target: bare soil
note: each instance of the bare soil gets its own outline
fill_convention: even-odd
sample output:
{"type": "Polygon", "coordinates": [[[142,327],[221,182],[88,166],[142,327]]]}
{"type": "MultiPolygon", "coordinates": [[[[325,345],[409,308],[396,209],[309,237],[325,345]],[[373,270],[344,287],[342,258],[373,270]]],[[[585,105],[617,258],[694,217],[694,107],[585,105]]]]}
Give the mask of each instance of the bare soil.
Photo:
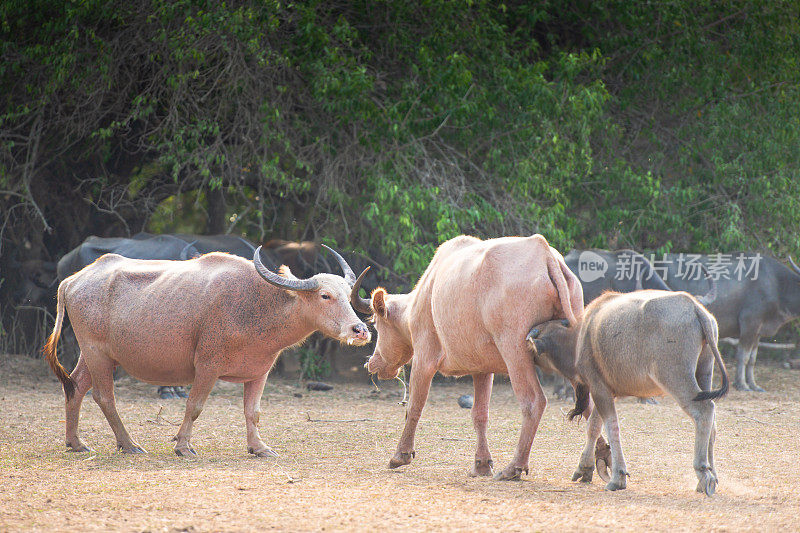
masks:
{"type": "MultiPolygon", "coordinates": [[[[402,390],[397,382],[380,383],[381,392],[366,384],[338,384],[330,392],[308,392],[297,381],[269,380],[262,402],[261,436],[281,455],[279,459],[258,459],[246,454],[241,386],[218,383],[194,429],[193,445],[200,455],[194,460],[174,456],[171,440],[182,417],[183,401],[157,399],[154,387],[124,377],[116,383],[118,409],[131,434],[150,452],[139,457],[115,453],[112,431],[89,395],[83,406],[81,425],[83,438],[96,452],[75,454],[64,451],[63,392],[42,361],[18,356],[0,356],[0,531],[35,530],[173,531],[328,530],[563,530],[797,530],[800,526],[800,408],[800,373],[767,363],[757,367],[757,379],[769,392],[758,394],[733,391],[718,403],[716,459],[720,482],[717,494],[710,498],[696,493],[692,461],[694,430],[690,419],[667,397],[654,407],[627,400],[617,401],[630,477],[627,490],[607,493],[597,475],[591,485],[569,481],[583,446],[585,424],[567,423],[564,414],[571,405],[554,399],[549,402],[533,446],[530,475],[515,483],[466,476],[475,450],[469,410],[458,408],[456,398],[472,391],[470,378],[435,384],[418,430],[415,462],[394,472],[387,467],[403,425],[402,390]]],[[[497,467],[510,460],[518,435],[521,415],[508,383],[496,382],[488,436],[497,467]]]]}

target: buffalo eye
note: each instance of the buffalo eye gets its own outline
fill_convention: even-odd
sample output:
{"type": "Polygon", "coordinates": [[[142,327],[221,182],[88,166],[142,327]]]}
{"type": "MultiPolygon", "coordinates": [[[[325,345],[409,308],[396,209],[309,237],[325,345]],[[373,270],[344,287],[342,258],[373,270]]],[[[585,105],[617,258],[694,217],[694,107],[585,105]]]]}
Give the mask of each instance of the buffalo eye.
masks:
{"type": "Polygon", "coordinates": [[[565,327],[569,327],[569,320],[565,319],[564,318],[561,322],[561,324],[565,327]]]}
{"type": "Polygon", "coordinates": [[[321,296],[322,299],[327,300],[331,298],[330,294],[322,293],[321,296]]]}

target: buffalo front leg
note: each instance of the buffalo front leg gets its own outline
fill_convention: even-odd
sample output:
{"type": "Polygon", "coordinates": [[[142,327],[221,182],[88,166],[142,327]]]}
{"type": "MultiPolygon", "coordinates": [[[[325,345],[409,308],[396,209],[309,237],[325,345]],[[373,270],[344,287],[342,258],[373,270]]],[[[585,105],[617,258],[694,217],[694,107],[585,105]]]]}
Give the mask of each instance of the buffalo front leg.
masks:
{"type": "MultiPolygon", "coordinates": [[[[116,409],[113,381],[113,372],[116,364],[109,358],[104,355],[97,353],[87,357],[86,362],[91,374],[92,396],[103,412],[115,435],[117,448],[124,453],[145,453],[144,449],[132,439],[123,424],[116,409]]],[[[77,419],[74,424],[77,428],[77,419]]],[[[79,413],[75,412],[75,417],[79,413]]]]}
{"type": "Polygon", "coordinates": [[[488,445],[487,434],[489,407],[493,382],[493,373],[473,374],[474,396],[474,403],[471,412],[472,421],[477,437],[477,444],[474,463],[470,471],[470,476],[490,476],[493,472],[493,463],[488,445]]]}
{"type": "Polygon", "coordinates": [[[416,359],[412,362],[409,403],[406,412],[404,428],[396,451],[389,463],[389,468],[393,469],[410,463],[415,456],[414,443],[415,432],[420,417],[427,400],[432,380],[436,371],[434,365],[420,365],[416,359]]]}
{"type": "Polygon", "coordinates": [[[587,428],[587,440],[586,445],[581,455],[578,467],[573,474],[572,481],[579,481],[587,483],[591,483],[593,476],[593,472],[595,468],[596,456],[595,451],[597,442],[601,432],[603,421],[597,409],[593,409],[588,421],[587,428]]]}
{"type": "Polygon", "coordinates": [[[78,429],[80,410],[84,397],[92,385],[92,379],[85,361],[81,355],[75,368],[70,376],[76,385],[74,395],[70,399],[66,401],[66,445],[71,451],[79,452],[92,451],[80,438],[78,434],[78,429]]]}
{"type": "Polygon", "coordinates": [[[267,379],[268,373],[255,380],[244,383],[244,411],[246,423],[248,452],[258,457],[277,457],[278,455],[264,443],[259,434],[258,427],[260,416],[260,402],[267,379]]]}
{"type": "Polygon", "coordinates": [[[529,470],[528,464],[531,447],[543,412],[547,403],[546,398],[535,372],[532,360],[523,343],[506,346],[501,352],[506,363],[513,390],[520,404],[523,418],[520,435],[513,459],[503,470],[494,475],[495,480],[519,480],[523,472],[527,474],[529,470]]]}
{"type": "Polygon", "coordinates": [[[194,421],[198,418],[209,395],[217,379],[217,375],[212,373],[197,371],[187,399],[185,415],[182,423],[177,434],[173,439],[177,441],[173,451],[179,456],[192,456],[197,455],[190,443],[193,425],[194,421]]]}
{"type": "Polygon", "coordinates": [[[737,365],[736,370],[736,377],[734,381],[734,386],[737,390],[744,391],[764,391],[759,386],[755,384],[753,374],[759,337],[759,328],[760,320],[755,317],[745,316],[739,318],[740,324],[740,329],[739,344],[737,345],[736,360],[737,365]]]}
{"type": "Polygon", "coordinates": [[[612,469],[611,478],[604,489],[614,491],[626,488],[628,475],[625,461],[622,450],[619,424],[616,410],[614,404],[614,399],[608,390],[603,387],[595,387],[592,392],[596,408],[603,420],[609,440],[609,444],[611,448],[611,465],[612,469]]]}

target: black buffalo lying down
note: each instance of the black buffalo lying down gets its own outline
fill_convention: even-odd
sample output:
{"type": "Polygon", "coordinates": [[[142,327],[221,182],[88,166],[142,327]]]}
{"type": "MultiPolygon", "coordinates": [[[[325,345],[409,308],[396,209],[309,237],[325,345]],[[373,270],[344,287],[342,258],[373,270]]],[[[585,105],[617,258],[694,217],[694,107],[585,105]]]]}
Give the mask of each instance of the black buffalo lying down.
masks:
{"type": "Polygon", "coordinates": [[[771,257],[749,252],[738,252],[729,254],[667,254],[663,259],[657,261],[656,269],[674,290],[681,290],[694,294],[703,293],[707,288],[702,274],[698,274],[701,265],[706,267],[718,284],[718,296],[707,307],[718,321],[720,337],[739,338],[736,357],[737,367],[734,385],[738,390],[764,391],[754,380],[754,370],[760,336],[771,337],[786,323],[800,316],[800,270],[790,258],[791,269],[771,257]]]}

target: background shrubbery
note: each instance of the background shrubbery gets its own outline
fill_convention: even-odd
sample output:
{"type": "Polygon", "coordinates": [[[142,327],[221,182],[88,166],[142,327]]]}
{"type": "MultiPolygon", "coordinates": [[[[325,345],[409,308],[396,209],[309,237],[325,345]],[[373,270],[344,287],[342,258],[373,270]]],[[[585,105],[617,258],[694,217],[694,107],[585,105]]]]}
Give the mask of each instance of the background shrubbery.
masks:
{"type": "Polygon", "coordinates": [[[441,241],[464,232],[486,237],[540,232],[564,252],[573,246],[626,247],[662,252],[755,249],[782,257],[800,252],[795,233],[800,224],[800,12],[797,1],[539,2],[426,1],[217,2],[157,0],[62,2],[39,0],[0,3],[0,211],[0,303],[6,328],[23,271],[13,267],[27,260],[55,261],[90,234],[125,235],[141,231],[235,232],[255,239],[323,240],[367,255],[386,267],[380,274],[390,288],[409,288],[441,241]]]}

